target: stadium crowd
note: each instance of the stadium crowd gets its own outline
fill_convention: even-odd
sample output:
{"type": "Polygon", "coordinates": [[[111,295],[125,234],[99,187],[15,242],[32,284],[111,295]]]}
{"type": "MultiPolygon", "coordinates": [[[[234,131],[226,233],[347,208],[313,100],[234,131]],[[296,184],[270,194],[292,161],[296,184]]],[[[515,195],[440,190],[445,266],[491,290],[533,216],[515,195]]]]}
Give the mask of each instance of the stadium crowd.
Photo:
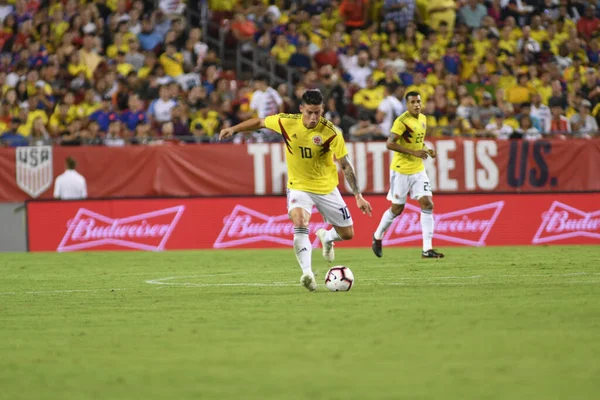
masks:
{"type": "MultiPolygon", "coordinates": [[[[131,0],[0,0],[0,84],[2,88],[0,108],[0,141],[5,145],[56,143],[64,145],[101,144],[112,146],[184,142],[213,143],[220,129],[255,115],[264,116],[280,112],[297,112],[301,93],[308,88],[319,88],[326,98],[326,116],[342,129],[349,140],[384,140],[395,117],[405,110],[403,94],[414,89],[421,94],[430,135],[530,139],[546,137],[593,137],[599,134],[600,110],[600,0],[581,0],[223,0],[209,0],[210,18],[227,30],[227,46],[240,45],[244,53],[258,52],[299,72],[290,97],[286,83],[270,88],[268,76],[257,76],[246,82],[224,68],[216,50],[203,41],[204,32],[185,18],[185,2],[174,0],[149,1],[131,0]]],[[[247,140],[277,140],[278,136],[260,132],[247,140]]]]}

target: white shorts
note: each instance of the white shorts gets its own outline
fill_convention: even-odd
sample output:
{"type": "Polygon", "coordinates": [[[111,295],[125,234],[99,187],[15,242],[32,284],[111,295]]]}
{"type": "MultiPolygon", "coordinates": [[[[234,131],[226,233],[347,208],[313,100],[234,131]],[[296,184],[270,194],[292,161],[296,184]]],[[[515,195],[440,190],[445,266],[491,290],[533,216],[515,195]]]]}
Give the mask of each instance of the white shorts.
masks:
{"type": "Polygon", "coordinates": [[[391,170],[390,179],[390,189],[386,198],[394,204],[398,204],[402,205],[406,203],[407,197],[409,193],[413,200],[419,200],[420,197],[427,196],[432,196],[432,193],[429,179],[425,170],[423,170],[417,173],[408,175],[391,170]]]}
{"type": "Polygon", "coordinates": [[[345,202],[338,189],[336,187],[330,194],[318,194],[292,189],[287,189],[287,203],[288,215],[293,208],[301,208],[311,214],[313,207],[314,205],[323,217],[324,221],[334,226],[341,227],[353,226],[352,218],[345,202]]]}

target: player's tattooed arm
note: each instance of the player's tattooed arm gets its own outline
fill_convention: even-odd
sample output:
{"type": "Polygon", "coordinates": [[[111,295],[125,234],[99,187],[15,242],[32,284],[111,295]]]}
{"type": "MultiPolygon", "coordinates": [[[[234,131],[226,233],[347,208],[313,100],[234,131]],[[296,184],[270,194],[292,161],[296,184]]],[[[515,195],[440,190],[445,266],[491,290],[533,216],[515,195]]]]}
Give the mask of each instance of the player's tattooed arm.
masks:
{"type": "Polygon", "coordinates": [[[360,189],[358,186],[357,180],[354,168],[347,155],[343,157],[339,160],[340,166],[349,185],[352,190],[354,195],[361,194],[360,189]]]}
{"type": "Polygon", "coordinates": [[[371,215],[372,208],[369,202],[363,198],[358,185],[356,176],[354,168],[347,155],[338,160],[340,166],[348,183],[351,188],[356,199],[357,205],[360,210],[365,214],[371,215]]]}

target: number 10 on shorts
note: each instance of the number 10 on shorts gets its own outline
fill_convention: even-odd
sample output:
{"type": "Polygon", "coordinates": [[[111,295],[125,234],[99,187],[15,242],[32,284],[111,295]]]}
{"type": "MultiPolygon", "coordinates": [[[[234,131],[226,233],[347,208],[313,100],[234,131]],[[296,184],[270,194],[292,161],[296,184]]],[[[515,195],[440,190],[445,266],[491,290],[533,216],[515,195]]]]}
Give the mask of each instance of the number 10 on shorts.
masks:
{"type": "Polygon", "coordinates": [[[339,209],[342,214],[343,219],[346,220],[350,219],[350,215],[348,211],[348,206],[340,208],[339,209]]]}

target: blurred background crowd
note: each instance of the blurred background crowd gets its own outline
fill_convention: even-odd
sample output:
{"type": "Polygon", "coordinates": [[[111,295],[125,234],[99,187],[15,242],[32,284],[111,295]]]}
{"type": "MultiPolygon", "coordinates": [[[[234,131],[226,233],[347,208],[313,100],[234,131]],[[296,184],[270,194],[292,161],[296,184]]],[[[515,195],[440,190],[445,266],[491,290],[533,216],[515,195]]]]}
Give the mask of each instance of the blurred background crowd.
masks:
{"type": "MultiPolygon", "coordinates": [[[[298,112],[299,99],[305,88],[320,88],[326,100],[326,116],[341,128],[348,141],[385,140],[394,119],[405,111],[404,94],[415,89],[421,94],[430,136],[439,137],[455,136],[537,140],[543,137],[590,138],[599,135],[600,109],[600,0],[215,0],[208,3],[172,0],[149,1],[131,0],[0,0],[0,142],[7,146],[41,144],[121,146],[131,144],[213,143],[220,129],[253,116],[263,117],[279,112],[298,112]],[[227,48],[239,48],[238,54],[248,57],[259,55],[276,67],[269,73],[243,73],[208,40],[207,36],[220,37],[227,48]],[[204,8],[210,26],[189,17],[204,8]]],[[[235,137],[234,141],[278,141],[279,136],[260,131],[249,137],[235,137]]]]}

